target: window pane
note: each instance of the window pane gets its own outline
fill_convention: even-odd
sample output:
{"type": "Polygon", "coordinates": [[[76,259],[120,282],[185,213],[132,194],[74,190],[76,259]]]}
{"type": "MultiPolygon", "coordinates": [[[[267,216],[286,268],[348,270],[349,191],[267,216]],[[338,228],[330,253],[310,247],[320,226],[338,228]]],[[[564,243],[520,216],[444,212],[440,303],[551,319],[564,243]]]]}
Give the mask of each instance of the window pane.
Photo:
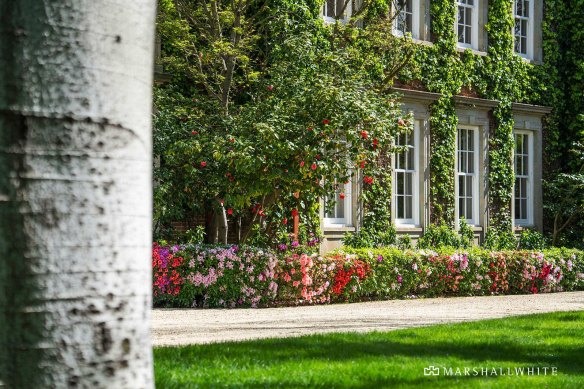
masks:
{"type": "Polygon", "coordinates": [[[404,173],[402,172],[397,172],[396,175],[396,194],[401,195],[399,194],[403,195],[404,193],[404,189],[403,191],[404,185],[404,173]]]}
{"type": "Polygon", "coordinates": [[[466,203],[466,218],[469,219],[473,219],[472,200],[471,198],[467,198],[466,203]]]}
{"type": "Polygon", "coordinates": [[[415,154],[413,149],[409,149],[407,153],[407,169],[410,170],[414,170],[414,156],[415,154]]]}
{"type": "Polygon", "coordinates": [[[413,195],[413,174],[411,173],[405,173],[405,194],[410,196],[413,195]]]}
{"type": "Polygon", "coordinates": [[[396,204],[397,212],[397,218],[399,219],[403,219],[405,218],[404,211],[404,197],[402,196],[397,196],[397,206],[396,204]]]}
{"type": "Polygon", "coordinates": [[[344,218],[345,216],[345,211],[344,213],[345,205],[345,200],[343,199],[338,198],[337,200],[336,209],[336,218],[344,218]]]}
{"type": "Polygon", "coordinates": [[[335,0],[327,0],[326,5],[326,14],[324,14],[328,17],[334,17],[335,15],[335,0]]]}
{"type": "Polygon", "coordinates": [[[413,217],[413,197],[411,196],[407,196],[405,199],[405,218],[410,219],[414,218],[413,217]]]}
{"type": "Polygon", "coordinates": [[[460,218],[464,218],[466,214],[465,209],[465,199],[463,198],[459,198],[459,216],[460,218]]]}
{"type": "Polygon", "coordinates": [[[520,181],[521,189],[521,197],[524,198],[527,196],[527,180],[526,178],[522,178],[520,181]]]}
{"type": "Polygon", "coordinates": [[[466,176],[466,196],[469,197],[473,197],[473,177],[471,176],[466,176]]]}
{"type": "Polygon", "coordinates": [[[521,219],[526,219],[528,218],[527,205],[527,199],[522,199],[521,202],[521,219]]]}
{"type": "Polygon", "coordinates": [[[466,189],[464,181],[465,176],[459,176],[459,180],[458,184],[459,194],[460,197],[464,197],[465,195],[465,189],[466,189]]]}
{"type": "Polygon", "coordinates": [[[472,38],[471,27],[469,26],[467,27],[465,27],[465,43],[467,44],[471,44],[471,36],[472,38]]]}
{"type": "Polygon", "coordinates": [[[463,151],[459,153],[459,166],[460,164],[459,171],[462,172],[467,172],[467,153],[463,151]]]}
{"type": "Polygon", "coordinates": [[[529,1],[527,0],[523,2],[523,16],[525,17],[529,17],[529,1]]]}

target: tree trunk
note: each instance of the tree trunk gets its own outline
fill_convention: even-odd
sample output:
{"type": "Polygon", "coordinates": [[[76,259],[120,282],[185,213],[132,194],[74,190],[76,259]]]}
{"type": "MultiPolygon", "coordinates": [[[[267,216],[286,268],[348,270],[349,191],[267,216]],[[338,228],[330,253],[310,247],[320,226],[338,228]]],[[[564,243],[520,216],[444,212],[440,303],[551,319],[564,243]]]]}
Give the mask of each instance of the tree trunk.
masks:
{"type": "Polygon", "coordinates": [[[149,334],[151,299],[151,219],[152,212],[151,107],[155,2],[114,0],[105,3],[100,1],[0,0],[0,383],[10,388],[77,387],[112,388],[149,388],[153,386],[152,355],[149,334]]]}

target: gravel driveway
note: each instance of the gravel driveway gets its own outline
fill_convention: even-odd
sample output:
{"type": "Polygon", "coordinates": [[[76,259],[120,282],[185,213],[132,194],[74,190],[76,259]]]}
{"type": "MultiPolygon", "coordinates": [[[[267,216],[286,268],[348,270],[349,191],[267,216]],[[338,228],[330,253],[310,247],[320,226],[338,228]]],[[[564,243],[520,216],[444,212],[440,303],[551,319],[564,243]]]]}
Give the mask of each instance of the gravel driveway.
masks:
{"type": "Polygon", "coordinates": [[[584,310],[584,292],[560,293],[531,295],[442,298],[404,300],[298,307],[259,309],[154,309],[152,317],[152,334],[154,346],[182,345],[277,337],[287,337],[326,332],[388,330],[437,324],[469,321],[525,314],[559,311],[584,310]]]}

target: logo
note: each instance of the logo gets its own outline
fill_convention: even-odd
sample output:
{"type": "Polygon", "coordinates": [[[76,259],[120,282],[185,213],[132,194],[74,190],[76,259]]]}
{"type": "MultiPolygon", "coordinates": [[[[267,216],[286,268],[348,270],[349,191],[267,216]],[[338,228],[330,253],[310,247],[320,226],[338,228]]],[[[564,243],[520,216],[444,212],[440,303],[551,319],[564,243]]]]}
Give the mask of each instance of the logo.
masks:
{"type": "Polygon", "coordinates": [[[438,367],[435,367],[431,365],[430,367],[424,368],[424,375],[427,376],[439,376],[440,370],[438,367]]]}

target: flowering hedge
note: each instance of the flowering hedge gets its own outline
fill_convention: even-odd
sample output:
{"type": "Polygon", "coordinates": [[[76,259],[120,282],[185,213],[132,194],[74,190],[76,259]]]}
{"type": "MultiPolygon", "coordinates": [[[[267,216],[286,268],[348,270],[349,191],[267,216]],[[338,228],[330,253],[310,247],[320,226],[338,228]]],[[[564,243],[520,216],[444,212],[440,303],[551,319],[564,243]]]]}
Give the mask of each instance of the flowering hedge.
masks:
{"type": "Polygon", "coordinates": [[[349,249],[321,256],[291,251],[280,253],[250,247],[162,246],[155,243],[153,247],[154,306],[201,307],[275,306],[414,297],[455,296],[531,293],[584,290],[584,252],[576,250],[556,249],[539,252],[518,251],[508,252],[493,252],[476,249],[463,252],[402,251],[395,249],[349,249]]]}

